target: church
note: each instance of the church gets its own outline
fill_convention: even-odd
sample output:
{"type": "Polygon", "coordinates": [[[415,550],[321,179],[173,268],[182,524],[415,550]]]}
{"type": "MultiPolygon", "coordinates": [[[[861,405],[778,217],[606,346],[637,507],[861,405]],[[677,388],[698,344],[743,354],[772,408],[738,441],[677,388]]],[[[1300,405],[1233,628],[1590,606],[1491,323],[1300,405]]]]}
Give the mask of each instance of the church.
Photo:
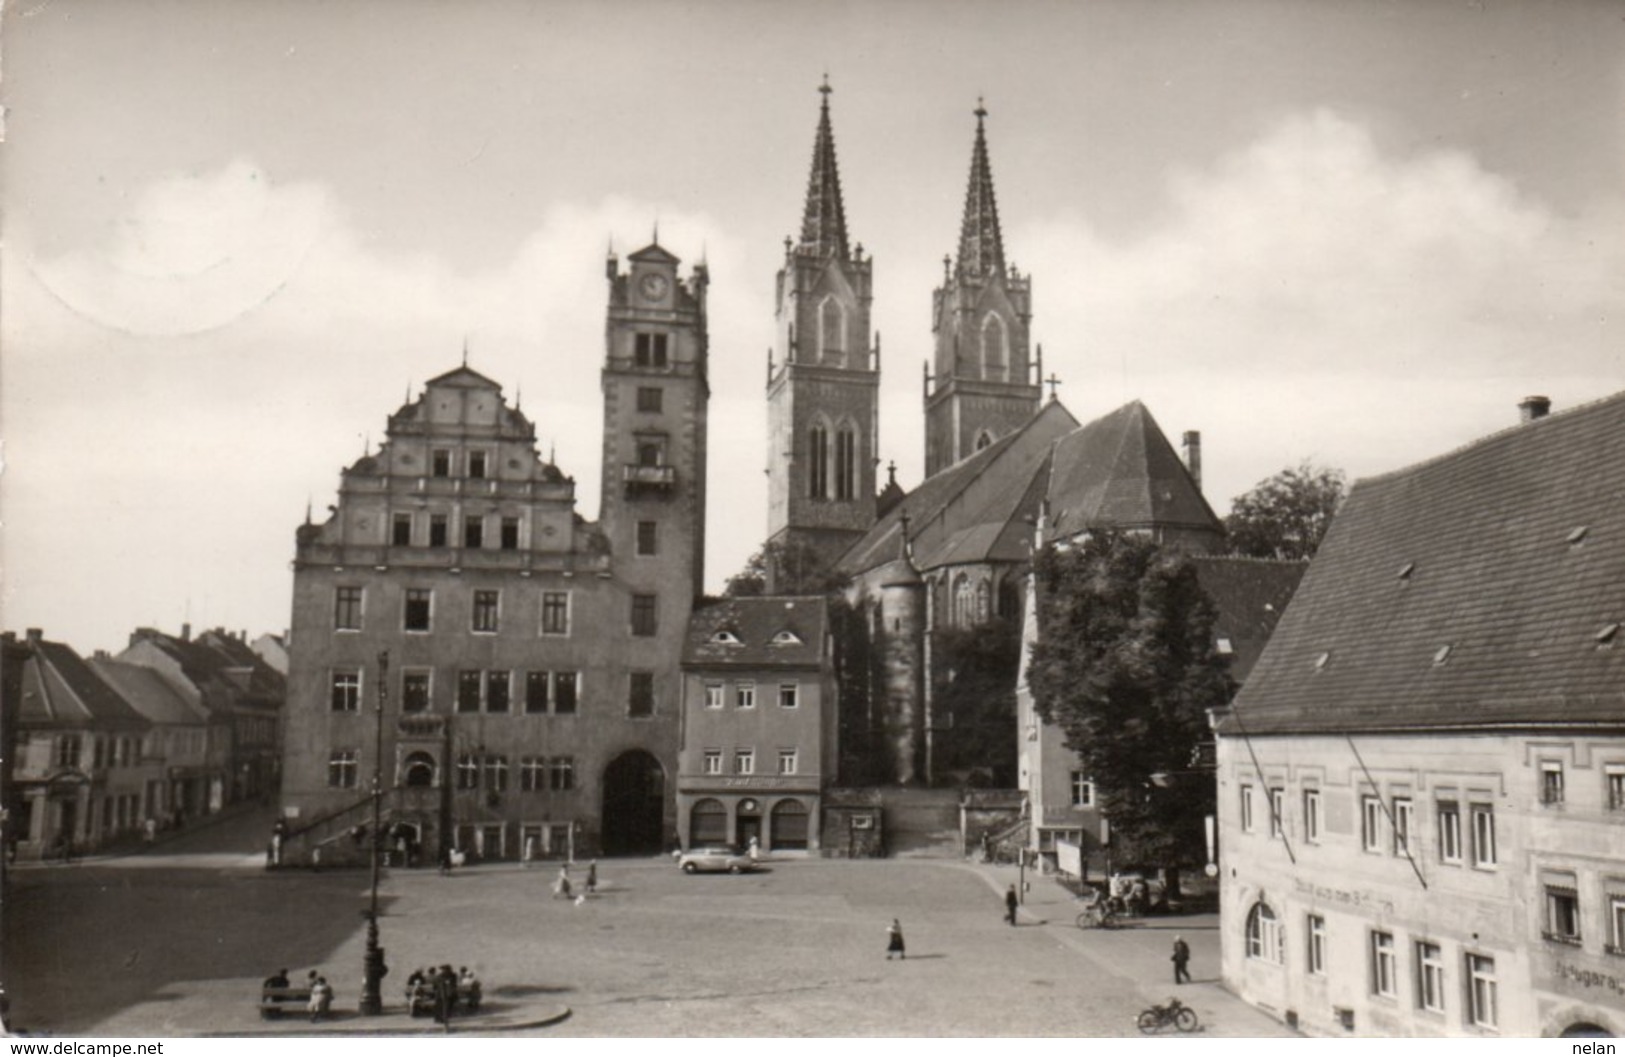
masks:
{"type": "MultiPolygon", "coordinates": [[[[874,260],[848,233],[826,81],[822,93],[799,239],[788,239],[776,284],[775,340],[767,361],[768,573],[765,602],[703,600],[709,355],[704,264],[681,276],[680,262],[657,243],[608,264],[601,508],[596,522],[575,511],[574,479],[537,452],[533,421],[465,359],[391,414],[384,443],[344,470],[330,518],[297,529],[283,808],[292,858],[352,858],[365,848],[374,771],[386,800],[387,847],[407,861],[453,848],[488,860],[654,852],[679,842],[756,840],[815,853],[828,847],[821,793],[839,787],[931,787],[955,781],[940,761],[956,717],[933,697],[934,645],[944,630],[1029,619],[1027,575],[1034,545],[1105,528],[1142,533],[1197,555],[1218,551],[1224,529],[1200,492],[1200,436],[1187,433],[1183,460],[1140,402],[1083,425],[1042,384],[1041,352],[1031,341],[1032,281],[1006,262],[982,107],[978,106],[959,247],[931,296],[932,354],[923,378],[925,480],[907,492],[893,478],[878,486],[880,345],[870,325],[874,260]],[[823,571],[820,595],[789,597],[788,559],[823,571]]],[[[1058,736],[1027,714],[1008,730],[1020,764],[1004,777],[1026,794],[1024,839],[1078,838],[1085,777],[1070,771],[1058,736]]],[[[1249,605],[1290,593],[1300,569],[1250,585],[1249,605]]],[[[1238,626],[1264,617],[1237,611],[1238,626]]]]}

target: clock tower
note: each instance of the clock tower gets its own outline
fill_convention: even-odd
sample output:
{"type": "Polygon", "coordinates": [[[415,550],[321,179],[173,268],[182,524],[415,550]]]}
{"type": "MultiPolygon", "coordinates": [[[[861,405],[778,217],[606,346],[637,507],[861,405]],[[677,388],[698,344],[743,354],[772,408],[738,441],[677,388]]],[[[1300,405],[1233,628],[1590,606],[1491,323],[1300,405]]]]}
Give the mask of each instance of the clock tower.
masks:
{"type": "Polygon", "coordinates": [[[825,80],[800,239],[785,239],[785,258],[776,280],[776,336],[767,364],[769,513],[768,541],[813,551],[820,564],[828,565],[874,524],[878,425],[879,341],[871,341],[872,259],[849,243],[830,119],[829,84],[825,80]]]}
{"type": "Polygon", "coordinates": [[[1005,260],[984,129],[985,110],[979,102],[971,169],[957,259],[944,258],[943,285],[933,293],[934,359],[927,369],[924,398],[926,419],[925,469],[927,478],[1023,426],[1040,407],[1040,386],[1030,353],[1031,282],[1005,260]]]}
{"type": "Polygon", "coordinates": [[[709,384],[706,309],[708,270],[702,261],[685,281],[678,274],[679,260],[656,242],[628,256],[625,272],[612,253],[605,266],[610,290],[606,329],[606,358],[601,377],[604,404],[601,521],[620,576],[632,591],[657,596],[661,609],[659,627],[684,627],[690,605],[703,589],[709,384]]]}

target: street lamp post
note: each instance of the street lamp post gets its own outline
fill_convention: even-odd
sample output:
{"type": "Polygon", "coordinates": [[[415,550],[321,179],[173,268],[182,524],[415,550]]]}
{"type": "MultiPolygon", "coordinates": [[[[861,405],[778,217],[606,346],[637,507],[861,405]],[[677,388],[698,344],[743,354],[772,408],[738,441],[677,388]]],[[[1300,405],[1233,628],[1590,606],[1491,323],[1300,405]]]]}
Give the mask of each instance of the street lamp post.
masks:
{"type": "Polygon", "coordinates": [[[378,653],[378,688],[375,712],[375,743],[374,768],[371,787],[372,796],[370,904],[367,913],[367,934],[364,958],[363,987],[358,1009],[361,1015],[376,1016],[382,1013],[381,983],[387,969],[384,963],[384,949],[378,944],[378,894],[380,875],[381,808],[382,790],[382,739],[384,706],[387,693],[387,679],[389,655],[387,650],[378,653]]]}

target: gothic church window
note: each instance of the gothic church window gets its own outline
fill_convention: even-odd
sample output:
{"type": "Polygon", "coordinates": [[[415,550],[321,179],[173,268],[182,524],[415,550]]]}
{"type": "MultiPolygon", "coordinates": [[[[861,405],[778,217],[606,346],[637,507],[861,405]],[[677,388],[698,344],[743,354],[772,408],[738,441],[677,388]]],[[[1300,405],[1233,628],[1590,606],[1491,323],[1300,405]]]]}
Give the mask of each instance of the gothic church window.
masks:
{"type": "Polygon", "coordinates": [[[809,435],[808,470],[808,494],[811,499],[829,499],[829,439],[827,427],[821,424],[812,426],[809,435]]]}
{"type": "Polygon", "coordinates": [[[843,425],[836,434],[835,457],[835,498],[839,500],[850,500],[856,497],[857,489],[856,477],[857,465],[857,439],[855,430],[850,425],[843,425]]]}
{"type": "Polygon", "coordinates": [[[981,332],[982,360],[982,376],[984,380],[1002,381],[1006,379],[1007,342],[1003,320],[997,315],[990,313],[984,320],[981,332]]]}

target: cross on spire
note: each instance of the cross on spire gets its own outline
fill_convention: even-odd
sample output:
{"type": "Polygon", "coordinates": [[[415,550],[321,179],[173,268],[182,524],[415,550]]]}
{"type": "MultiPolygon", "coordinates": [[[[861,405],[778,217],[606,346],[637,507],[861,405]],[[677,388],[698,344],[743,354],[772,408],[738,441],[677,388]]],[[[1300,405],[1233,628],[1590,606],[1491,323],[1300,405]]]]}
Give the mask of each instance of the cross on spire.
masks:
{"type": "Polygon", "coordinates": [[[1052,370],[1049,378],[1043,379],[1041,384],[1050,386],[1050,400],[1053,401],[1057,399],[1056,390],[1062,382],[1052,370]]]}

